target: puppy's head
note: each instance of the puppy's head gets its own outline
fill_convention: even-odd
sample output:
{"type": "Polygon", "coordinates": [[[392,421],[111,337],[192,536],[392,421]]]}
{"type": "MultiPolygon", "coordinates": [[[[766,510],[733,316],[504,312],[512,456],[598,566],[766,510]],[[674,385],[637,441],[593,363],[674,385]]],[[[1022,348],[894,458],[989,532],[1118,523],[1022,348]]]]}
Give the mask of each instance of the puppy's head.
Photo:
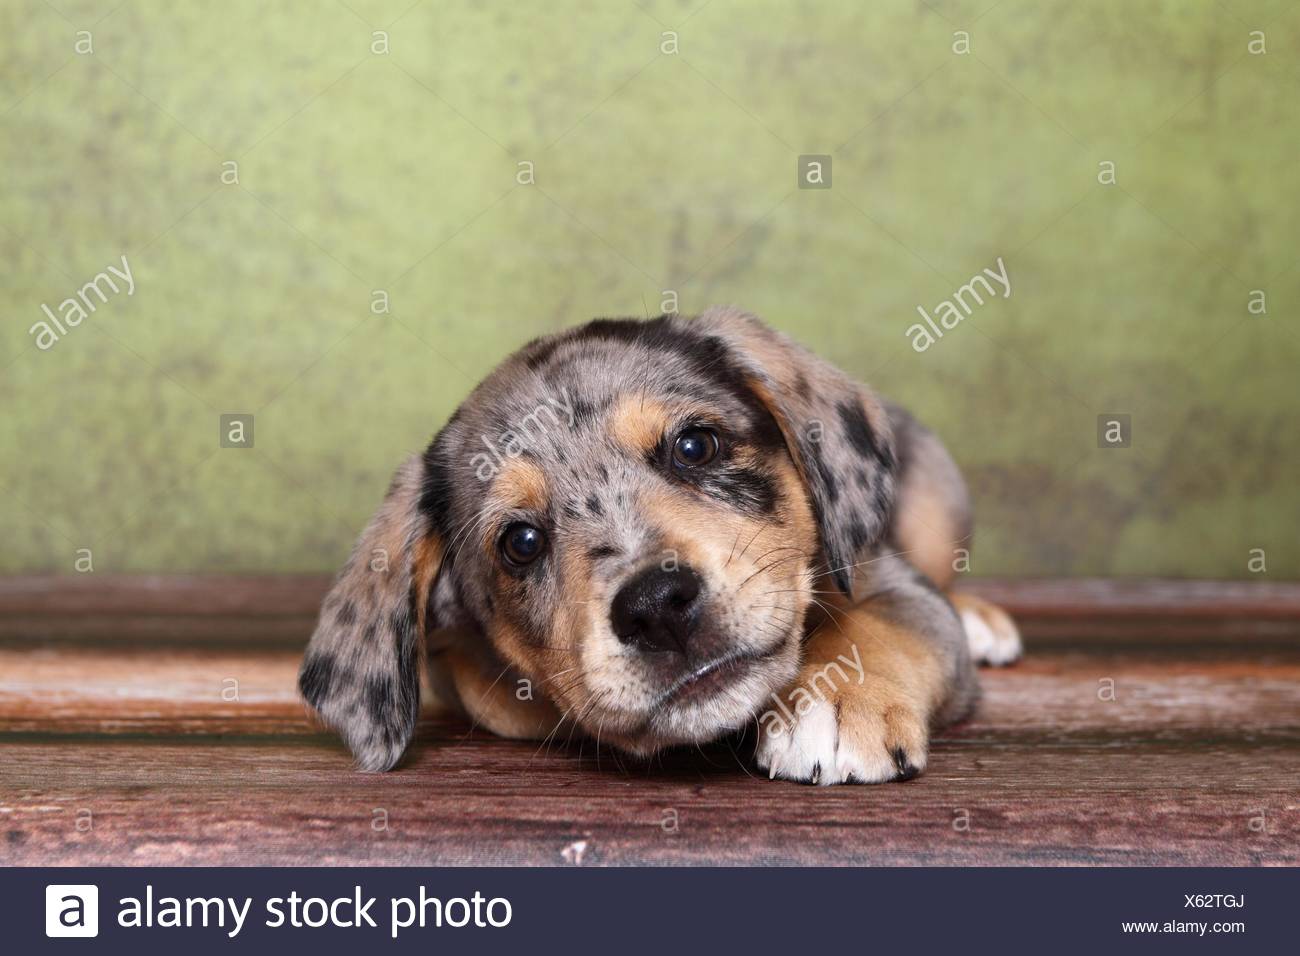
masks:
{"type": "Polygon", "coordinates": [[[604,320],[529,344],[480,383],[423,455],[406,462],[326,601],[299,680],[305,696],[369,769],[386,769],[398,760],[413,730],[419,702],[418,656],[424,633],[444,628],[479,644],[480,656],[514,667],[572,722],[636,754],[678,743],[706,741],[745,724],[797,671],[806,616],[820,578],[851,592],[856,561],[886,531],[896,466],[887,416],[875,399],[836,370],[744,313],[714,309],[696,319],[604,320]]]}

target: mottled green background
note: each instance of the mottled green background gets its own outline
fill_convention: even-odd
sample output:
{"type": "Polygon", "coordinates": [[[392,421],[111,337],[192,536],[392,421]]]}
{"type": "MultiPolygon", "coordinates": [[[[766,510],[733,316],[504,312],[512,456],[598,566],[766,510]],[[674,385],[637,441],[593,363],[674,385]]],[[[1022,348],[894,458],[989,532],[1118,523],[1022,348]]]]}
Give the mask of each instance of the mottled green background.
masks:
{"type": "Polygon", "coordinates": [[[1247,576],[1251,548],[1264,548],[1270,577],[1296,577],[1300,564],[1297,428],[1300,276],[1300,8],[1286,0],[773,2],[517,3],[4,1],[0,8],[0,530],[0,571],[72,570],[77,548],[93,548],[96,571],[321,571],[336,568],[404,452],[421,447],[480,375],[522,341],[597,315],[658,313],[665,289],[677,290],[683,313],[726,301],[753,309],[920,413],[947,439],[972,481],[981,518],[975,573],[1247,576]],[[1013,280],[1012,297],[985,306],[923,355],[910,350],[907,325],[1001,255],[1013,280]],[[46,353],[36,350],[30,325],[124,253],[136,274],[136,294],[113,299],[46,353]],[[255,413],[254,450],[218,449],[218,414],[255,413]],[[831,190],[796,190],[798,154],[833,155],[831,190]],[[1133,448],[1098,450],[1097,414],[1131,414],[1133,448]],[[391,314],[370,314],[374,289],[390,293],[391,314]],[[1247,312],[1252,289],[1265,290],[1267,314],[1247,312]],[[536,184],[516,184],[519,162],[535,163],[536,184]],[[94,53],[76,55],[77,30],[90,30],[94,53]],[[238,162],[239,185],[221,184],[223,162],[238,162]],[[390,53],[371,53],[373,30],[387,31],[390,53]],[[1266,54],[1249,54],[1252,30],[1264,30],[1266,54]],[[1115,163],[1116,185],[1098,183],[1101,162],[1115,163]],[[970,32],[970,54],[953,53],[957,30],[970,32]],[[677,53],[660,53],[667,30],[677,31],[677,53]]]}

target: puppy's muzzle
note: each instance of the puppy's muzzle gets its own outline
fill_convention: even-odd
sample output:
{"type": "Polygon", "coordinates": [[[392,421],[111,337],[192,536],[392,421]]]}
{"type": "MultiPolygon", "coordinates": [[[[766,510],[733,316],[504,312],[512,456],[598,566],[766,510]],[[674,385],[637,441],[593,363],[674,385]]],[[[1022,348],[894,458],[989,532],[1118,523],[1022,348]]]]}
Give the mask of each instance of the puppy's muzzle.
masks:
{"type": "Polygon", "coordinates": [[[613,632],[624,643],[649,652],[667,651],[687,656],[689,644],[698,627],[702,606],[702,583],[698,574],[686,565],[670,570],[657,566],[638,572],[620,588],[612,601],[610,615],[613,632]]]}

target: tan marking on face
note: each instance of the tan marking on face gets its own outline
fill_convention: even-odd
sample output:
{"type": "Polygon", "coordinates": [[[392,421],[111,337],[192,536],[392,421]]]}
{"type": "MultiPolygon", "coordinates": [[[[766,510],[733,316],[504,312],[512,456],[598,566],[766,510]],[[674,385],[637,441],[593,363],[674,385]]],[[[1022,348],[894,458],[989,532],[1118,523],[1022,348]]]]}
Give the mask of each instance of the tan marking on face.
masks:
{"type": "Polygon", "coordinates": [[[473,655],[451,648],[443,657],[461,703],[469,717],[477,724],[500,736],[517,739],[534,739],[543,736],[553,728],[559,715],[549,701],[539,694],[520,700],[515,681],[503,681],[501,671],[490,672],[473,655]]]}
{"type": "Polygon", "coordinates": [[[492,647],[503,661],[514,668],[523,676],[533,681],[541,690],[549,690],[551,676],[571,667],[574,662],[573,648],[558,638],[555,631],[548,635],[543,645],[531,641],[510,621],[498,616],[487,628],[492,647]]]}
{"type": "Polygon", "coordinates": [[[672,413],[664,404],[652,398],[629,394],[621,397],[609,413],[607,420],[608,433],[623,450],[637,458],[641,458],[655,448],[672,418],[672,413]]]}
{"type": "MultiPolygon", "coordinates": [[[[739,512],[712,498],[686,489],[655,488],[641,496],[641,509],[662,533],[664,549],[675,552],[679,562],[715,576],[719,585],[738,587],[758,569],[753,562],[761,556],[780,563],[759,573],[778,579],[792,578],[811,560],[816,548],[817,534],[804,487],[791,462],[782,460],[774,466],[783,504],[773,515],[750,515],[739,512]]],[[[741,466],[752,464],[741,459],[741,466]]]]}
{"type": "MultiPolygon", "coordinates": [[[[548,689],[571,700],[574,693],[585,692],[585,684],[576,668],[568,673],[556,675],[556,670],[576,664],[583,643],[595,628],[596,586],[591,573],[591,563],[581,548],[569,548],[563,552],[560,569],[560,605],[556,607],[551,622],[551,632],[547,642],[555,646],[566,648],[565,661],[547,675],[548,689]]],[[[551,655],[552,664],[558,659],[556,655],[551,655]]]]}
{"type": "Polygon", "coordinates": [[[492,485],[491,498],[507,507],[526,509],[543,509],[547,501],[547,482],[544,470],[536,463],[526,458],[516,458],[505,464],[492,485]]]}

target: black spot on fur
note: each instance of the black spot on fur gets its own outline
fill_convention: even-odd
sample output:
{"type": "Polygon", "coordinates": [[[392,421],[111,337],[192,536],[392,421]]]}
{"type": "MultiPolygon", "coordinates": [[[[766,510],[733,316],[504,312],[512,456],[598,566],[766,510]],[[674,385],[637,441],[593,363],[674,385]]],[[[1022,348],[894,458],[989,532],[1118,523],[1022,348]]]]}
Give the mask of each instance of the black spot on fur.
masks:
{"type": "Polygon", "coordinates": [[[638,342],[652,346],[662,343],[669,317],[664,314],[656,318],[647,321],[625,318],[618,319],[608,318],[596,319],[581,327],[572,331],[568,336],[569,341],[604,340],[627,343],[638,342]]]}
{"type": "Polygon", "coordinates": [[[582,399],[575,398],[570,403],[573,419],[574,428],[591,425],[596,422],[599,412],[603,410],[603,406],[598,406],[593,402],[582,399]]]}
{"type": "Polygon", "coordinates": [[[408,607],[402,606],[392,611],[390,618],[390,624],[400,646],[402,639],[410,632],[414,630],[414,620],[408,607]]]}
{"type": "Polygon", "coordinates": [[[600,503],[596,495],[592,494],[587,498],[586,505],[591,514],[599,517],[604,514],[603,508],[600,503]]]}
{"type": "Polygon", "coordinates": [[[319,709],[324,701],[333,692],[336,682],[336,665],[333,657],[325,654],[311,654],[305,660],[299,676],[299,689],[305,699],[314,707],[319,709]]]}
{"type": "Polygon", "coordinates": [[[818,443],[803,439],[800,443],[801,456],[804,460],[806,469],[813,484],[815,495],[823,500],[826,505],[834,505],[839,499],[839,484],[833,472],[825,461],[818,443]]]}
{"type": "Polygon", "coordinates": [[[350,627],[355,623],[357,614],[357,609],[354,602],[349,600],[344,602],[337,612],[336,620],[338,625],[345,628],[350,627]]]}
{"type": "Polygon", "coordinates": [[[363,694],[363,700],[368,715],[374,724],[381,726],[390,725],[398,709],[398,702],[396,696],[396,688],[393,680],[389,675],[381,674],[367,677],[363,694]]]}
{"type": "Polygon", "coordinates": [[[609,545],[601,545],[590,548],[587,552],[588,559],[597,560],[607,557],[615,556],[621,554],[621,549],[617,547],[609,545]]]}
{"type": "Polygon", "coordinates": [[[837,411],[849,443],[863,457],[879,462],[887,467],[892,467],[892,455],[886,447],[879,443],[868,421],[864,410],[858,402],[846,402],[837,404],[837,411]]]}
{"type": "Polygon", "coordinates": [[[444,429],[427,448],[423,456],[423,473],[418,508],[428,519],[431,526],[445,536],[449,535],[451,518],[452,484],[449,468],[446,463],[446,430],[444,429]]]}
{"type": "Polygon", "coordinates": [[[776,482],[769,474],[758,470],[746,469],[738,469],[714,474],[699,482],[700,487],[715,497],[743,511],[765,515],[773,513],[779,498],[776,482]]]}
{"type": "Polygon", "coordinates": [[[604,341],[626,344],[638,343],[650,348],[659,348],[674,338],[668,326],[669,316],[661,316],[652,320],[598,318],[582,326],[529,345],[524,355],[525,362],[532,371],[540,372],[544,367],[549,378],[567,372],[575,357],[572,351],[556,360],[556,354],[565,346],[581,342],[604,341]]]}
{"type": "Polygon", "coordinates": [[[559,337],[537,338],[524,347],[523,356],[525,362],[529,369],[536,371],[543,367],[549,360],[561,341],[559,337]]]}
{"type": "Polygon", "coordinates": [[[555,354],[555,348],[560,342],[551,341],[542,343],[532,350],[524,353],[524,363],[535,372],[549,361],[551,356],[555,354]]]}
{"type": "Polygon", "coordinates": [[[879,518],[883,526],[892,512],[893,502],[890,486],[886,482],[882,481],[876,483],[872,490],[873,498],[873,508],[875,513],[879,518]]]}
{"type": "Polygon", "coordinates": [[[410,709],[410,718],[413,722],[417,715],[419,700],[419,687],[418,656],[415,647],[411,647],[403,652],[399,661],[398,676],[404,699],[410,709]]]}

